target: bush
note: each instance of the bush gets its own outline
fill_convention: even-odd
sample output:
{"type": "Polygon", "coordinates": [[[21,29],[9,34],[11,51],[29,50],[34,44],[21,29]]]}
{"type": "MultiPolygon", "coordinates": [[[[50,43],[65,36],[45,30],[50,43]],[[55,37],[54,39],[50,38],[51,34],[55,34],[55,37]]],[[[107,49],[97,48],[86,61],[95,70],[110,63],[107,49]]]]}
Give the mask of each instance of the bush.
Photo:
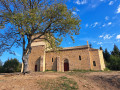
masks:
{"type": "Polygon", "coordinates": [[[4,72],[6,73],[19,72],[21,69],[21,62],[20,64],[18,60],[14,58],[15,59],[10,59],[9,61],[9,59],[4,63],[3,68],[4,72]]]}
{"type": "Polygon", "coordinates": [[[110,71],[110,69],[106,67],[104,70],[105,71],[110,71]]]}
{"type": "Polygon", "coordinates": [[[2,73],[3,72],[2,61],[0,59],[0,73],[2,73]]]}
{"type": "Polygon", "coordinates": [[[2,66],[0,66],[0,73],[4,73],[4,70],[2,66]]]}
{"type": "Polygon", "coordinates": [[[120,57],[119,57],[112,55],[110,57],[110,61],[107,65],[109,69],[114,70],[120,70],[120,57]]]}

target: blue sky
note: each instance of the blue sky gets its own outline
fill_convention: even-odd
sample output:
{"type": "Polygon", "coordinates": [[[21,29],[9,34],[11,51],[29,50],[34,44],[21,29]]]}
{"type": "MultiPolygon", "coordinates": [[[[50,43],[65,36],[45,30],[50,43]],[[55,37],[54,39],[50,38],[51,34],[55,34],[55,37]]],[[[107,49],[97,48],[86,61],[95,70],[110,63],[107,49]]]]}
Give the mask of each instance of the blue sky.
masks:
{"type": "MultiPolygon", "coordinates": [[[[72,13],[75,15],[79,16],[82,21],[81,20],[81,25],[80,34],[75,36],[74,35],[75,43],[73,43],[71,39],[69,37],[65,38],[61,44],[62,47],[69,47],[85,45],[87,44],[87,41],[92,44],[92,47],[95,48],[100,48],[98,47],[102,46],[104,50],[106,48],[110,51],[112,51],[113,47],[114,43],[115,44],[120,48],[120,0],[68,0],[67,5],[68,9],[76,8],[72,13]]],[[[22,60],[22,48],[17,48],[13,47],[12,50],[14,50],[16,54],[17,55],[8,54],[10,53],[5,52],[0,58],[3,62],[9,58],[15,58],[19,59],[20,63],[22,60]]]]}
{"type": "Polygon", "coordinates": [[[100,48],[98,47],[102,46],[104,50],[106,47],[110,52],[113,48],[114,43],[115,44],[120,48],[120,0],[69,0],[69,2],[67,2],[67,4],[69,8],[76,7],[76,10],[73,11],[73,14],[76,15],[80,16],[81,21],[82,19],[81,26],[80,35],[76,36],[75,37],[75,43],[72,43],[70,39],[65,39],[61,45],[65,47],[69,46],[73,46],[86,45],[86,42],[87,40],[92,44],[93,48],[100,48]]]}

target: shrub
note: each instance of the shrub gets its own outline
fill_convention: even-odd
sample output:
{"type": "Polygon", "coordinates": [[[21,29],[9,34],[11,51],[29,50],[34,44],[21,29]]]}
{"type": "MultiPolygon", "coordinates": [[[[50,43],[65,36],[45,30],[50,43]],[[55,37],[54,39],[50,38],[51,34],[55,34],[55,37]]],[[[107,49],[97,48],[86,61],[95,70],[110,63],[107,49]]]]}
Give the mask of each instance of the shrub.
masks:
{"type": "Polygon", "coordinates": [[[110,57],[110,63],[108,63],[108,68],[112,70],[120,70],[120,57],[119,57],[112,55],[110,57]]]}
{"type": "Polygon", "coordinates": [[[15,59],[10,59],[9,61],[9,59],[4,63],[3,68],[5,73],[6,73],[19,72],[21,68],[21,62],[20,64],[18,60],[14,58],[15,59]]]}

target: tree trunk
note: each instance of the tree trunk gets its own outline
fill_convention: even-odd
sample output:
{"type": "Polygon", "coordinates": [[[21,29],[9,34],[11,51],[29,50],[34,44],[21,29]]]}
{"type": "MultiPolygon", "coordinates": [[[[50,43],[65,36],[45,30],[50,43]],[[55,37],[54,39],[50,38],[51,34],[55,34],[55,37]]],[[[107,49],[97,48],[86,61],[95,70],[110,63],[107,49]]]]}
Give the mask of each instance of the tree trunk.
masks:
{"type": "Polygon", "coordinates": [[[23,55],[22,62],[23,60],[23,72],[24,74],[28,72],[28,62],[29,54],[27,55],[23,55]]]}
{"type": "Polygon", "coordinates": [[[31,52],[31,48],[32,50],[31,45],[31,36],[27,37],[28,41],[28,44],[26,48],[25,47],[25,39],[23,35],[23,55],[22,59],[23,63],[23,67],[21,68],[23,68],[22,72],[23,74],[28,73],[28,61],[29,55],[31,52]]]}

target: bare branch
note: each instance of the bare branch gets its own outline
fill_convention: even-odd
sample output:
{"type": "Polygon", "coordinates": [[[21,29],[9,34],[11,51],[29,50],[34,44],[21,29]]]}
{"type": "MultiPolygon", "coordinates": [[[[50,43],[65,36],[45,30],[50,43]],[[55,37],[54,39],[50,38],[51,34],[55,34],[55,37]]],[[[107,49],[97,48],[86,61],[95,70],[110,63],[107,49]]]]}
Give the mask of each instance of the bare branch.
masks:
{"type": "Polygon", "coordinates": [[[12,11],[9,6],[10,5],[6,5],[8,4],[3,0],[1,0],[1,2],[7,10],[11,13],[12,13],[12,11]]]}

